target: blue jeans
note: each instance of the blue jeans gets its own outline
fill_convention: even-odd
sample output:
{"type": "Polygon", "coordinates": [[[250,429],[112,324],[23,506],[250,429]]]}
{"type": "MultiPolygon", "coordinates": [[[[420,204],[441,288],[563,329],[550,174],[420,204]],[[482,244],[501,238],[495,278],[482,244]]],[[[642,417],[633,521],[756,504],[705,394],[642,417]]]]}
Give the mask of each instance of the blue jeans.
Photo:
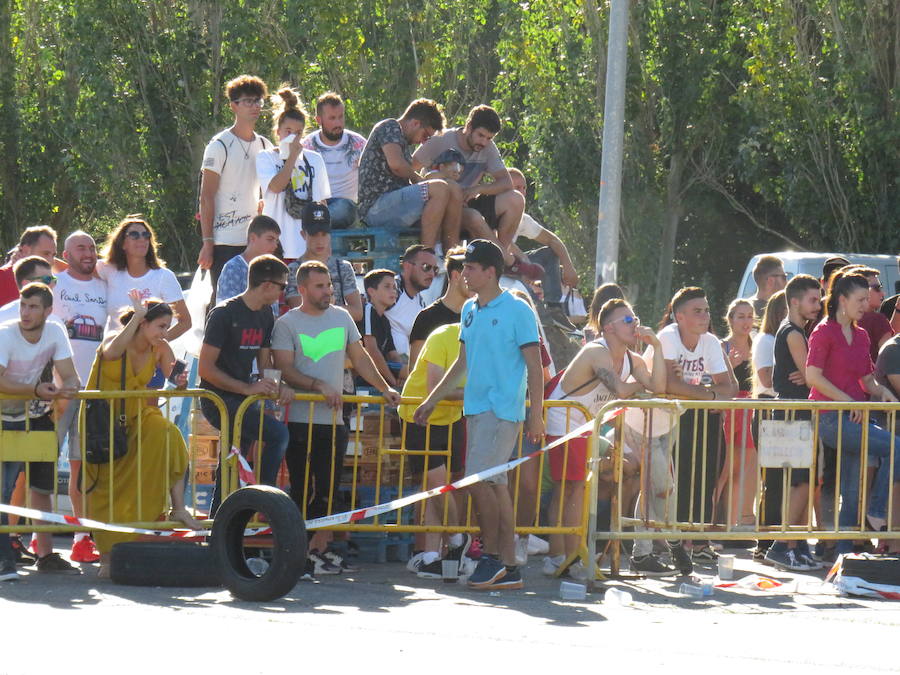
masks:
{"type": "Polygon", "coordinates": [[[325,200],[329,209],[331,226],[334,229],[346,229],[351,227],[356,223],[358,215],[356,202],[347,198],[336,197],[325,200]]]}
{"type": "Polygon", "coordinates": [[[388,228],[399,229],[409,227],[416,223],[421,217],[427,198],[427,186],[420,184],[415,184],[388,192],[378,197],[369,209],[364,218],[369,228],[388,228]]]}
{"type": "Polygon", "coordinates": [[[547,303],[560,303],[562,299],[561,272],[559,258],[549,247],[545,246],[525,253],[531,262],[541,265],[544,269],[545,273],[542,283],[544,295],[544,301],[547,303]]]}
{"type": "MultiPolygon", "coordinates": [[[[261,484],[275,486],[279,469],[284,458],[289,438],[287,426],[282,422],[269,415],[263,415],[261,436],[264,446],[261,456],[259,477],[261,484]]],[[[241,452],[246,455],[251,445],[259,436],[260,402],[256,401],[248,407],[241,425],[241,452]]],[[[201,399],[201,408],[204,415],[211,425],[221,430],[218,408],[208,399],[201,399]]],[[[223,396],[232,426],[232,431],[236,411],[244,399],[240,397],[223,396]]],[[[216,468],[216,480],[211,507],[211,515],[215,513],[220,502],[221,475],[219,466],[216,468]]]]}
{"type": "MultiPolygon", "coordinates": [[[[841,464],[840,487],[841,503],[839,515],[839,525],[841,529],[858,526],[859,517],[858,509],[860,476],[860,460],[862,448],[862,425],[850,421],[848,412],[837,413],[829,411],[820,414],[819,433],[824,443],[832,447],[837,447],[839,425],[841,429],[841,464]]],[[[888,505],[888,493],[890,481],[890,467],[891,435],[887,430],[871,422],[868,429],[868,459],[882,459],[877,469],[869,498],[867,513],[875,518],[886,518],[888,505]]],[[[894,446],[894,482],[900,480],[900,441],[894,446]]],[[[852,551],[852,541],[843,540],[838,542],[837,553],[852,551]]]]}

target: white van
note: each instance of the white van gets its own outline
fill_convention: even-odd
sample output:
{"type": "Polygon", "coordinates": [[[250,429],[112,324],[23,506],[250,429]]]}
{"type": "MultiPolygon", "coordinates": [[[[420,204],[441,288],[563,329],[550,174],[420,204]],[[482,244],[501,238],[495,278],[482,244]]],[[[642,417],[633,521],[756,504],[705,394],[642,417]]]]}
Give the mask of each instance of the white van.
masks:
{"type": "Polygon", "coordinates": [[[847,253],[827,253],[786,251],[780,252],[757,254],[749,260],[741,280],[737,297],[742,298],[749,298],[755,295],[757,289],[752,272],[758,260],[766,255],[773,255],[782,260],[788,280],[797,274],[808,274],[818,279],[821,275],[823,262],[832,257],[842,256],[854,264],[861,264],[880,271],[880,279],[887,297],[900,292],[900,270],[898,270],[898,257],[891,255],[847,253]]]}

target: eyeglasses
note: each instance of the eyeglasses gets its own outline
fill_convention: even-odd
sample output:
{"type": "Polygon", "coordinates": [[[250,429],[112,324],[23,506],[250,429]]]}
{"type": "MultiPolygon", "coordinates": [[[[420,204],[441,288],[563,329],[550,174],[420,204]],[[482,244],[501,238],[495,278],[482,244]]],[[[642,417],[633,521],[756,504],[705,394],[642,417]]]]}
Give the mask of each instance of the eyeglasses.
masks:
{"type": "Polygon", "coordinates": [[[151,233],[147,230],[131,230],[126,232],[127,237],[134,240],[138,240],[142,238],[148,240],[151,238],[151,233]]]}
{"type": "Polygon", "coordinates": [[[879,283],[873,285],[869,284],[869,289],[877,291],[879,291],[883,290],[883,285],[879,283]]]}
{"type": "Polygon", "coordinates": [[[639,317],[631,315],[627,315],[606,323],[605,326],[612,325],[616,323],[621,322],[627,325],[635,324],[639,325],[640,321],[639,317]]]}
{"type": "Polygon", "coordinates": [[[269,283],[279,286],[279,288],[283,291],[286,287],[288,284],[286,283],[273,280],[265,280],[269,283]]]}
{"type": "Polygon", "coordinates": [[[251,97],[244,97],[237,99],[233,100],[233,102],[246,107],[264,107],[265,103],[265,99],[260,97],[261,98],[251,97]]]}
{"type": "Polygon", "coordinates": [[[39,282],[44,284],[49,285],[57,281],[57,277],[53,275],[41,275],[43,276],[38,276],[27,279],[28,282],[39,282]]]}
{"type": "Polygon", "coordinates": [[[428,263],[414,263],[420,266],[423,271],[427,273],[429,272],[433,272],[437,273],[439,267],[436,265],[428,263]]]}

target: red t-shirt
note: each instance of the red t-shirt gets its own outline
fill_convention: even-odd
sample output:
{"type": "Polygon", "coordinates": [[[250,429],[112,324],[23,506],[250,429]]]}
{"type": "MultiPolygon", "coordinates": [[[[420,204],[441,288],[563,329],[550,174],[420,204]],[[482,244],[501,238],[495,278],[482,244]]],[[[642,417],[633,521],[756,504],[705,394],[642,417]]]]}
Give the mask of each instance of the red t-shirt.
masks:
{"type": "Polygon", "coordinates": [[[0,267],[0,307],[19,298],[19,291],[16,284],[12,265],[0,267]]]}
{"type": "MultiPolygon", "coordinates": [[[[858,326],[852,326],[852,342],[848,345],[840,325],[836,320],[828,319],[818,324],[810,336],[808,346],[807,367],[813,366],[821,369],[825,378],[855,401],[868,401],[868,396],[860,383],[860,379],[874,371],[874,365],[870,355],[870,345],[868,333],[858,326]]],[[[809,396],[810,400],[828,401],[832,399],[812,387],[809,396]]]]}
{"type": "Polygon", "coordinates": [[[877,311],[869,311],[864,314],[858,325],[866,331],[870,340],[870,355],[873,361],[877,359],[879,348],[879,344],[884,335],[889,335],[893,334],[893,330],[889,321],[884,315],[877,311]]]}

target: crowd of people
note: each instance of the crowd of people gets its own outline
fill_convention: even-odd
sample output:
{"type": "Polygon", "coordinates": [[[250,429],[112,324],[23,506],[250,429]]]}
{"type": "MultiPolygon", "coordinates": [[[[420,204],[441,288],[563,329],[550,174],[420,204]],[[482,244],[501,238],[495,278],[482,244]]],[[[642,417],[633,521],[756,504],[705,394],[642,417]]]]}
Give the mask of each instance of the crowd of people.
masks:
{"type": "MultiPolygon", "coordinates": [[[[609,284],[596,289],[583,348],[554,378],[534,302],[562,311],[563,286],[576,287],[579,280],[564,243],[525,212],[525,176],[505,165],[493,140],[502,125],[489,106],[476,106],[460,128],[446,129],[441,107],[429,99],[414,100],[399,118],[377,122],[367,138],[344,128],[344,102],[332,91],[316,99],[316,130],[307,134],[308,116],[296,91],[283,86],[272,99],[275,144],[254,130],[269,93],[259,77],[239,76],[225,86],[235,123],[210,140],[203,157],[198,215],[203,239],[197,264],[211,273],[213,291],[198,358],[199,385],[222,398],[230,420],[250,396],[269,397],[279,406],[252,403],[238,443],[247,455],[258,438],[262,450],[252,457],[260,482],[273,486],[286,465],[290,495],[308,519],[342,510],[339,478],[349,438],[342,397],[362,386],[377,391],[400,418],[415,484],[431,487],[502,464],[520,452],[565,435],[588,420],[580,412],[542,411],[544,398],[573,401],[595,415],[606,400],[648,393],[707,400],[759,397],[896,401],[900,364],[896,295],[887,319],[877,312],[883,298],[876,270],[830,260],[820,281],[801,274],[788,281],[780,259],[765,256],[754,271],[758,295],[728,306],[728,335],[721,341],[711,333],[710,308],[703,289],[688,286],[676,292],[657,333],[641,323],[619,287],[609,284]],[[368,269],[359,290],[354,267],[331,252],[332,228],[418,228],[421,240],[399,255],[398,270],[368,269]],[[423,292],[440,279],[444,292],[429,305],[423,292]],[[526,254],[515,245],[523,237],[543,246],[526,254]],[[524,280],[527,291],[507,289],[507,278],[524,280]],[[294,400],[297,393],[319,395],[318,402],[294,400]],[[401,393],[422,403],[400,405],[401,393]]],[[[142,391],[187,385],[187,374],[168,343],[193,327],[181,285],[158,254],[155,232],[144,217],[130,214],[108,234],[101,255],[87,232],[71,232],[58,259],[56,231],[44,226],[27,228],[0,274],[0,392],[29,398],[2,401],[2,431],[56,430],[58,445],[67,444],[74,515],[115,523],[172,519],[197,529],[199,515],[184,503],[188,450],[180,430],[157,408],[156,397],[127,398],[121,406],[129,451],[105,465],[82,462],[78,407],[69,400],[79,388],[142,391]]],[[[707,521],[726,511],[741,526],[778,524],[781,514],[756,514],[759,473],[755,453],[756,417],[745,411],[682,418],[676,476],[668,453],[674,422],[641,439],[645,420],[626,418],[625,452],[631,464],[655,458],[624,506],[651,520],[707,521]],[[737,439],[738,461],[722,462],[721,438],[737,439]],[[697,437],[707,461],[691,461],[697,437]]],[[[536,488],[522,489],[516,510],[506,474],[500,473],[468,488],[480,532],[477,562],[472,562],[467,584],[474,589],[521,588],[528,538],[515,536],[515,527],[536,525],[536,488]]],[[[860,414],[821,413],[826,488],[838,435],[842,438],[840,525],[855,524],[862,438],[867,437],[872,480],[866,517],[876,531],[887,523],[888,500],[890,477],[890,431],[877,419],[863,435],[860,414]]],[[[108,576],[110,550],[131,535],[100,531],[75,535],[68,561],[53,550],[51,536],[39,533],[27,547],[20,537],[0,533],[0,580],[18,579],[16,564],[33,564],[41,572],[79,573],[76,563],[100,563],[100,576],[108,576]]],[[[551,509],[567,527],[580,524],[587,470],[587,438],[576,438],[550,451],[551,509]]],[[[35,508],[50,510],[54,472],[50,462],[2,462],[2,503],[21,502],[26,489],[35,508]]],[[[409,569],[424,578],[440,578],[444,559],[470,564],[474,538],[458,533],[418,535],[409,569]]],[[[671,565],[644,539],[632,548],[632,568],[648,575],[690,571],[694,560],[716,558],[714,542],[667,542],[671,565]]],[[[335,545],[337,533],[318,530],[310,539],[306,578],[353,569],[335,545]]],[[[819,564],[805,543],[775,541],[759,547],[761,557],[790,570],[808,570],[819,564]]],[[[800,470],[791,473],[788,518],[804,524],[808,492],[821,480],[800,470]]],[[[423,503],[423,523],[462,525],[461,504],[451,498],[423,503]]],[[[553,536],[542,569],[552,575],[579,549],[578,536],[553,536]]],[[[210,399],[199,399],[203,416],[216,429],[224,423],[210,399]]],[[[782,480],[767,471],[767,508],[782,480]]],[[[538,483],[535,461],[519,475],[528,487],[538,483]]],[[[221,498],[219,468],[209,515],[214,516],[221,498]]]]}

